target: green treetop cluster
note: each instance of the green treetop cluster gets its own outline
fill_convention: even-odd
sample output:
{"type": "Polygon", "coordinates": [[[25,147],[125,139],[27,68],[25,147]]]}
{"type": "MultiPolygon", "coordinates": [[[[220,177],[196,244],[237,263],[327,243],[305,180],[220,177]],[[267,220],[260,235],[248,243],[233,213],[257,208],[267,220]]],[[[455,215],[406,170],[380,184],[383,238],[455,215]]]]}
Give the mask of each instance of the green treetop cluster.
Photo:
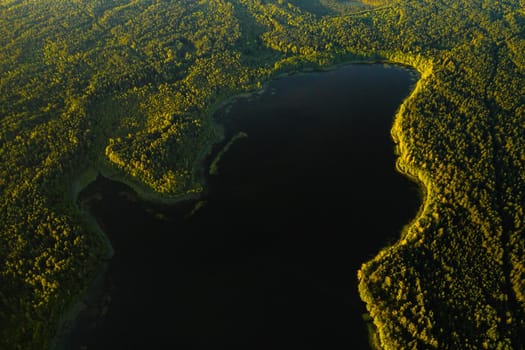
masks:
{"type": "Polygon", "coordinates": [[[241,92],[258,89],[275,75],[354,60],[385,60],[415,67],[422,77],[397,114],[392,130],[398,156],[398,169],[420,182],[426,190],[423,209],[393,246],[386,248],[359,270],[359,289],[378,331],[378,344],[385,349],[419,348],[460,349],[519,349],[524,347],[525,321],[525,2],[521,0],[365,0],[359,2],[332,0],[114,0],[73,1],[69,0],[1,0],[0,5],[0,269],[0,349],[42,349],[49,346],[59,318],[87,286],[106,251],[101,238],[94,234],[69,193],[81,169],[95,168],[148,191],[170,198],[202,192],[195,170],[206,149],[219,136],[209,115],[221,101],[241,92]]]}

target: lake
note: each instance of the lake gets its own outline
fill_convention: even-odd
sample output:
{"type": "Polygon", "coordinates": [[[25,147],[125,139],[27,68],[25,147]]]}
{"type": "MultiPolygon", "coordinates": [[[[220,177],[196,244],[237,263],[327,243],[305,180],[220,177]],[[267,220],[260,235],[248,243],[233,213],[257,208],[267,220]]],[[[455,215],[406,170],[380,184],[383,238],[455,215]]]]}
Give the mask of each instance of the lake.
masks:
{"type": "Polygon", "coordinates": [[[395,171],[394,145],[389,133],[395,113],[417,79],[417,74],[402,67],[378,64],[354,64],[327,71],[285,77],[274,80],[262,94],[240,99],[218,111],[214,118],[225,127],[225,141],[215,147],[207,164],[229,139],[241,131],[248,135],[234,142],[217,164],[218,173],[206,177],[206,192],[198,206],[194,200],[168,206],[140,201],[130,188],[101,177],[82,192],[79,199],[86,205],[110,238],[116,254],[109,263],[102,294],[83,314],[69,340],[69,349],[339,349],[369,349],[367,328],[362,316],[366,310],[358,295],[356,271],[383,247],[396,241],[402,229],[416,214],[420,201],[417,185],[395,171]]]}

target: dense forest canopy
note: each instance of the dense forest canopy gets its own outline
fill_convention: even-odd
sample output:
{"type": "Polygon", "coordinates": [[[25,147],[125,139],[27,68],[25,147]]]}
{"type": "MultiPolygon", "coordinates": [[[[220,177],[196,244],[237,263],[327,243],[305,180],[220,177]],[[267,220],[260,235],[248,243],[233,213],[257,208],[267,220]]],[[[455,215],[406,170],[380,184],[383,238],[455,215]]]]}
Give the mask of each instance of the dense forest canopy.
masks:
{"type": "Polygon", "coordinates": [[[199,194],[203,189],[195,170],[210,143],[220,137],[209,116],[217,104],[234,94],[259,89],[275,75],[351,61],[382,60],[413,66],[422,74],[419,83],[398,111],[392,130],[398,156],[398,169],[422,183],[427,191],[423,209],[394,245],[382,251],[359,271],[360,291],[376,327],[382,348],[519,349],[525,346],[525,184],[525,0],[199,0],[86,0],[1,0],[0,5],[0,313],[0,349],[42,349],[50,346],[59,318],[91,280],[105,253],[105,244],[76,206],[73,185],[85,169],[94,168],[144,190],[168,198],[199,194]]]}

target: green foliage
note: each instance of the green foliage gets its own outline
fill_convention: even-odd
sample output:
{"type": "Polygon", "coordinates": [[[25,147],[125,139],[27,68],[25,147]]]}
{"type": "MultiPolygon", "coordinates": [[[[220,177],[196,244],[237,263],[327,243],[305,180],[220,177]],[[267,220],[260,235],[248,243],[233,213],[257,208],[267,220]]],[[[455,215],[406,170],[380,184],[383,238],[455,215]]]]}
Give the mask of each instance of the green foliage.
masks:
{"type": "Polygon", "coordinates": [[[59,317],[88,284],[106,250],[103,240],[93,233],[68,194],[77,175],[84,167],[104,170],[147,191],[172,198],[202,191],[195,171],[208,146],[218,138],[210,116],[220,101],[242,92],[253,91],[278,74],[351,60],[387,60],[415,67],[421,74],[420,81],[398,112],[392,131],[398,153],[398,169],[420,182],[427,192],[423,209],[395,245],[384,250],[359,270],[360,291],[377,329],[381,346],[387,349],[414,348],[522,348],[525,343],[525,241],[524,236],[525,170],[525,15],[522,1],[411,0],[353,1],[331,0],[233,0],[0,1],[0,240],[0,349],[42,349],[48,347],[59,317]]]}

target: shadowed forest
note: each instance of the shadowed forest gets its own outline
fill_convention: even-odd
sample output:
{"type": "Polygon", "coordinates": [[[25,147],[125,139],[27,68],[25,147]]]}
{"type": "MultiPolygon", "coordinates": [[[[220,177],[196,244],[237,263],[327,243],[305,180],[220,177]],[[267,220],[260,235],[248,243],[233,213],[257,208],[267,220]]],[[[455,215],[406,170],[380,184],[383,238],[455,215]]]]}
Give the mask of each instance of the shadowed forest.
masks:
{"type": "Polygon", "coordinates": [[[396,145],[397,169],[425,187],[425,202],[418,215],[392,246],[384,249],[358,271],[349,271],[347,278],[359,278],[359,292],[377,329],[378,346],[385,349],[519,349],[525,346],[525,55],[525,2],[521,0],[372,0],[352,1],[330,0],[125,0],[59,1],[1,0],[0,5],[0,309],[0,349],[42,349],[50,347],[60,319],[90,283],[108,253],[105,241],[75,203],[77,192],[89,181],[84,174],[92,169],[131,185],[145,197],[168,201],[197,196],[204,191],[197,169],[211,145],[222,137],[210,115],[225,100],[239,94],[258,90],[278,75],[318,69],[346,61],[387,61],[417,68],[422,78],[397,112],[391,132],[396,145]]]}

